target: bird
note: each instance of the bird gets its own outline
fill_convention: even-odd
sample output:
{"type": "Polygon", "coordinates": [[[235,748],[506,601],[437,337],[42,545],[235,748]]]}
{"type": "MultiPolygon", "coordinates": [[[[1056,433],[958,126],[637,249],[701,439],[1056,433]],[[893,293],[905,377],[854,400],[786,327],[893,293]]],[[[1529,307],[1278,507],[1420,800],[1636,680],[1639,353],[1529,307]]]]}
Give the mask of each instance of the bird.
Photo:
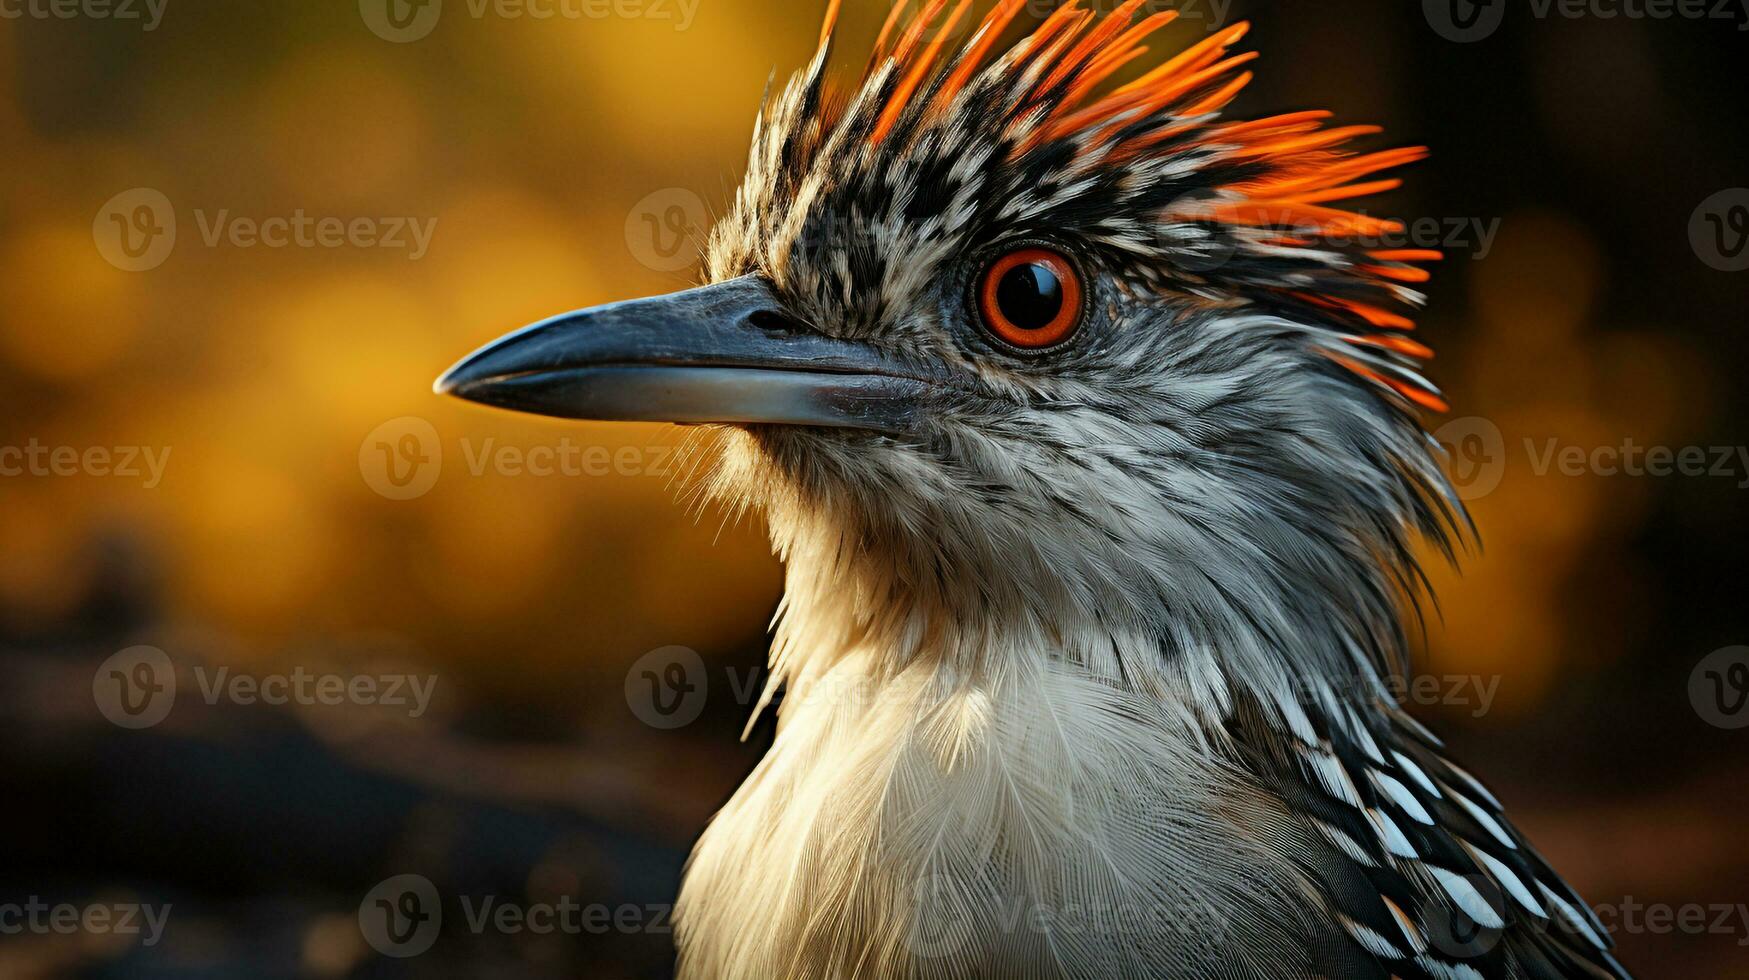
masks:
{"type": "Polygon", "coordinates": [[[1393,247],[1402,224],[1368,215],[1356,203],[1398,187],[1425,147],[1371,148],[1378,127],[1336,125],[1327,110],[1239,118],[1230,107],[1252,79],[1245,22],[1154,53],[1179,11],[1128,0],[1104,12],[1074,0],[1022,17],[1029,0],[899,0],[853,82],[833,66],[840,0],[830,0],[817,51],[758,111],[745,179],[702,244],[702,286],[561,315],[498,339],[450,369],[436,390],[487,406],[562,419],[680,423],[715,445],[697,485],[731,514],[760,514],[786,571],[758,716],[778,704],[773,744],[697,840],[674,913],[681,978],[1625,978],[1606,928],[1506,817],[1500,802],[1393,696],[1429,586],[1423,556],[1456,563],[1478,537],[1428,427],[1449,406],[1424,369],[1433,352],[1414,337],[1436,250],[1393,247]]]}

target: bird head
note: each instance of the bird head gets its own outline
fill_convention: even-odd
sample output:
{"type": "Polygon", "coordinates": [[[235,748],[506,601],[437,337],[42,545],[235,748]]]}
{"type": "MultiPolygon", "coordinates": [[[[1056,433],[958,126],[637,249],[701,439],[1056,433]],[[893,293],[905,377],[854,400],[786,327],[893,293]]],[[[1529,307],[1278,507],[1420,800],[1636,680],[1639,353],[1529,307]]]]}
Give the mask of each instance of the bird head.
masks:
{"type": "Polygon", "coordinates": [[[1419,416],[1443,406],[1416,366],[1428,355],[1404,315],[1436,254],[1367,246],[1394,226],[1336,204],[1397,186],[1381,173],[1422,157],[1422,149],[1354,150],[1372,127],[1330,128],[1322,111],[1231,122],[1222,113],[1250,79],[1240,23],[1149,65],[1147,44],[1175,18],[1131,0],[1103,19],[1072,1],[1029,30],[1014,29],[1025,0],[1001,0],[976,29],[961,31],[971,1],[932,0],[911,20],[900,0],[860,83],[841,90],[829,71],[836,0],[815,58],[759,114],[746,181],[708,239],[704,287],[565,315],[502,339],[451,370],[439,389],[490,405],[566,418],[667,421],[720,427],[724,450],[709,482],[720,496],[763,509],[791,569],[791,603],[813,594],[842,608],[837,639],[880,632],[894,645],[976,646],[991,628],[1035,634],[1115,669],[1126,643],[1173,650],[1265,648],[1318,635],[1343,656],[1387,657],[1398,644],[1395,608],[1416,574],[1413,539],[1425,532],[1442,541],[1457,509],[1419,416]]]}

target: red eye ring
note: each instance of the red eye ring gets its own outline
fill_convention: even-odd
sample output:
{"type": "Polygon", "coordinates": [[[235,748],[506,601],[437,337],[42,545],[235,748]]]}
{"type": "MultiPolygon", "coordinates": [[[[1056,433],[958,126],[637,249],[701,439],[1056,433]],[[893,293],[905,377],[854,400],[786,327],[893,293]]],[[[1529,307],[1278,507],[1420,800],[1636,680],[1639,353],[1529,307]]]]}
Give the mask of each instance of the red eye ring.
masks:
{"type": "Polygon", "coordinates": [[[1083,284],[1075,265],[1060,253],[1041,247],[1027,247],[1006,254],[994,261],[982,275],[978,291],[979,310],[985,328],[1003,343],[1027,351],[1038,351],[1060,345],[1076,333],[1083,316],[1083,284]]]}

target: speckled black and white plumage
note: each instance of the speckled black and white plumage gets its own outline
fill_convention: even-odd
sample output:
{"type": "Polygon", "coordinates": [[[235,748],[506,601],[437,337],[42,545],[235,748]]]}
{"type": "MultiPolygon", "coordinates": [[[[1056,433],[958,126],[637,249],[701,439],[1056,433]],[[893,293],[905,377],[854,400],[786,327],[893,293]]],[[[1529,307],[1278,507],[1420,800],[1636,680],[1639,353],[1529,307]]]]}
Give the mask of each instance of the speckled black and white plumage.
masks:
{"type": "Polygon", "coordinates": [[[1404,668],[1403,606],[1421,589],[1418,541],[1444,547],[1467,526],[1417,411],[1434,396],[1387,306],[1419,303],[1393,260],[1318,235],[1219,217],[1282,164],[1210,136],[1218,116],[1200,111],[1231,78],[1215,72],[1171,104],[1071,132],[1053,127],[1080,74],[1022,44],[943,95],[945,69],[927,76],[902,111],[887,111],[909,66],[889,56],[846,98],[828,91],[829,45],[761,113],[746,183],[709,242],[708,277],[765,276],[785,303],[788,329],[862,340],[951,377],[924,406],[912,436],[761,426],[719,430],[724,451],[708,485],[720,499],[763,512],[788,571],[769,688],[786,690],[775,746],[698,844],[677,916],[685,977],[1621,977],[1600,924],[1502,816],[1500,805],[1391,700],[1387,679],[1404,668]],[[972,280],[995,253],[1035,240],[1074,256],[1091,290],[1089,320],[1066,350],[1025,357],[987,340],[968,301],[972,280]]]}

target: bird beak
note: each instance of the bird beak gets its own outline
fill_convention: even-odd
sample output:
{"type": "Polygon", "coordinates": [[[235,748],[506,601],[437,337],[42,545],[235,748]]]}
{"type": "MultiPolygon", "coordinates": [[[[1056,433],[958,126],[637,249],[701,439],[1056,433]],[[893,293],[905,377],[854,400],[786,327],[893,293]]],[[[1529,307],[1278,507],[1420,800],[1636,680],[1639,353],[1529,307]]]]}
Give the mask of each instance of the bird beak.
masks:
{"type": "Polygon", "coordinates": [[[899,434],[910,431],[919,400],[932,385],[927,370],[892,359],[865,345],[787,329],[781,304],[761,277],[749,276],[670,295],[614,304],[562,315],[510,334],[466,358],[437,381],[435,391],[483,404],[548,417],[585,420],[747,424],[762,423],[861,429],[899,434]]]}

